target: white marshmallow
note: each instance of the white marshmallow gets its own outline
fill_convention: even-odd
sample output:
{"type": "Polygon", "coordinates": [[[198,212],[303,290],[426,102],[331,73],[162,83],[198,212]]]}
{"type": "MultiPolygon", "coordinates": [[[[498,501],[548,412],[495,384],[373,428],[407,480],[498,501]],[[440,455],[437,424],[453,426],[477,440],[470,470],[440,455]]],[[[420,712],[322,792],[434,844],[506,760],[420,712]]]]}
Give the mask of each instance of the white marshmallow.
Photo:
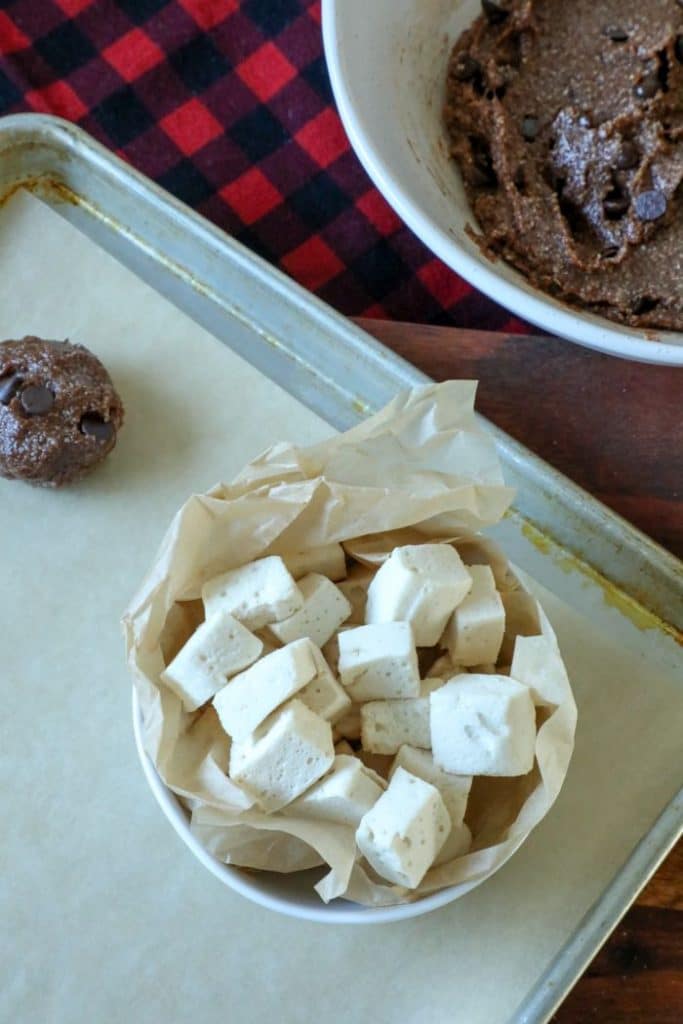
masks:
{"type": "Polygon", "coordinates": [[[410,626],[404,622],[389,622],[358,627],[339,633],[339,660],[338,669],[341,681],[354,701],[407,697],[418,697],[420,683],[417,656],[410,626]]]}
{"type": "Polygon", "coordinates": [[[298,586],[303,598],[303,604],[293,615],[270,625],[270,630],[279,641],[286,643],[305,637],[309,638],[321,648],[331,638],[351,612],[351,606],[339,589],[326,576],[312,573],[299,580],[298,586]]]}
{"type": "Polygon", "coordinates": [[[353,826],[357,828],[363,815],[372,807],[383,793],[383,788],[375,781],[359,759],[354,756],[336,755],[331,771],[289,806],[288,813],[321,820],[332,821],[353,826]]]}
{"type": "Polygon", "coordinates": [[[335,743],[335,755],[342,755],[355,756],[355,752],[353,748],[347,740],[343,739],[335,743]]]}
{"type": "Polygon", "coordinates": [[[227,612],[221,612],[199,626],[161,675],[161,680],[181,698],[187,711],[193,711],[209,700],[225,685],[228,678],[239,672],[258,658],[262,649],[263,643],[227,612]]]}
{"type": "Polygon", "coordinates": [[[209,580],[202,588],[202,593],[207,619],[221,610],[227,611],[249,628],[254,630],[294,614],[303,604],[303,598],[294,580],[279,556],[269,556],[242,566],[209,580]]]}
{"type": "Polygon", "coordinates": [[[455,610],[448,622],[441,641],[448,649],[454,663],[465,666],[473,666],[489,662],[496,662],[503,639],[505,628],[505,615],[503,603],[496,589],[493,573],[488,565],[473,565],[468,567],[472,580],[472,588],[455,610]]]}
{"type": "Polygon", "coordinates": [[[298,797],[324,774],[334,762],[334,749],[330,724],[312,712],[296,698],[268,718],[249,738],[231,745],[229,771],[230,777],[252,795],[262,808],[268,812],[276,811],[298,797]]]}
{"type": "Polygon", "coordinates": [[[516,637],[510,674],[512,678],[529,687],[534,703],[543,706],[557,706],[567,699],[570,688],[568,676],[557,646],[542,635],[528,637],[520,636],[516,637]]]}
{"type": "Polygon", "coordinates": [[[428,783],[399,767],[394,774],[386,791],[363,817],[356,833],[356,844],[375,871],[390,882],[413,889],[417,887],[441,850],[451,827],[450,819],[439,791],[428,783]]]}
{"type": "Polygon", "coordinates": [[[420,697],[412,699],[399,699],[383,701],[374,701],[363,704],[360,709],[362,746],[367,751],[380,754],[393,754],[404,744],[422,748],[431,748],[429,693],[443,685],[443,679],[433,678],[420,683],[420,697]]]}
{"type": "Polygon", "coordinates": [[[400,767],[410,772],[439,789],[453,824],[459,824],[463,821],[472,784],[472,775],[459,775],[447,772],[436,764],[432,752],[403,744],[394,759],[391,775],[400,767]]]}
{"type": "Polygon", "coordinates": [[[350,710],[352,703],[342,686],[338,683],[321,652],[315,645],[311,644],[312,649],[311,653],[316,666],[316,675],[309,683],[298,692],[298,698],[311,710],[330,722],[334,722],[342,718],[350,710]]]}
{"type": "Polygon", "coordinates": [[[353,568],[346,579],[338,584],[339,588],[350,603],[352,610],[347,623],[353,625],[361,625],[365,623],[365,612],[368,588],[375,574],[375,570],[365,566],[359,565],[353,568]]]}
{"type": "Polygon", "coordinates": [[[361,724],[360,711],[361,705],[352,702],[350,707],[346,713],[334,723],[334,728],[335,734],[346,739],[353,740],[360,740],[361,736],[361,724]]]}
{"type": "Polygon", "coordinates": [[[396,548],[380,568],[369,586],[365,617],[367,623],[404,621],[411,623],[416,646],[432,646],[437,644],[450,616],[469,591],[472,584],[471,576],[453,547],[447,544],[423,544],[396,548]]]}
{"type": "Polygon", "coordinates": [[[334,581],[343,580],[346,576],[346,563],[344,550],[341,544],[333,542],[290,555],[283,556],[283,560],[292,576],[297,580],[310,573],[319,573],[334,581]]]}
{"type": "Polygon", "coordinates": [[[300,690],[318,674],[319,667],[314,657],[314,646],[307,638],[292,643],[269,654],[235,677],[215,695],[213,703],[223,728],[235,740],[245,739],[270,714],[281,704],[300,690]]]}
{"type": "Polygon", "coordinates": [[[433,755],[436,763],[447,772],[464,775],[518,776],[526,774],[533,766],[536,734],[534,705],[528,688],[506,676],[470,674],[456,677],[430,695],[430,719],[433,755]]]}

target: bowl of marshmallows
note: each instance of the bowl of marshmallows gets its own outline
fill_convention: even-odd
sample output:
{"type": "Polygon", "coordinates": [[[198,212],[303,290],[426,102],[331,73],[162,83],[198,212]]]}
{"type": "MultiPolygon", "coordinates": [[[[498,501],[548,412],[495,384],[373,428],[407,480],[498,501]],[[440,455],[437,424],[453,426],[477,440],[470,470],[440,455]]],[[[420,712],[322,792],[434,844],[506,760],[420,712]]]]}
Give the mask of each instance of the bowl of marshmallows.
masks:
{"type": "Polygon", "coordinates": [[[190,499],[175,519],[152,570],[124,619],[134,686],[134,729],[143,769],[163,812],[203,864],[226,884],[266,907],[309,919],[355,923],[407,918],[449,903],[485,880],[513,854],[558,796],[571,754],[577,712],[556,639],[546,616],[499,548],[475,527],[499,518],[510,497],[493,465],[474,483],[462,462],[463,429],[481,457],[481,440],[461,388],[458,428],[433,416],[444,399],[443,385],[412,394],[349,434],[304,451],[279,445],[245,470],[235,483],[190,499]],[[457,444],[460,472],[435,474],[435,464],[457,444]],[[391,442],[415,435],[415,421],[430,427],[408,456],[391,442]],[[405,461],[399,472],[386,473],[400,450],[405,461]]]}

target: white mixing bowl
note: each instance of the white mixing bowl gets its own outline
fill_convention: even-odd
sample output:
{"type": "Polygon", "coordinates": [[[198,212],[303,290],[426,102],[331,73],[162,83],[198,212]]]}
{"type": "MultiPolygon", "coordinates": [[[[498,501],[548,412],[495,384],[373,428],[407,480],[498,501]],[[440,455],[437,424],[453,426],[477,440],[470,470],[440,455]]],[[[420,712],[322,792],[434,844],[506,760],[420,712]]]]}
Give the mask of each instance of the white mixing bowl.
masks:
{"type": "Polygon", "coordinates": [[[326,906],[312,888],[318,877],[325,873],[325,868],[291,874],[281,874],[259,871],[248,871],[224,864],[207,851],[190,831],[188,814],[174,793],[164,783],[143,747],[141,714],[136,691],[133,686],[132,697],[133,727],[136,746],[145,777],[158,804],[175,831],[199,861],[222,883],[261,906],[296,918],[330,924],[371,924],[399,921],[422,915],[452,902],[460,894],[451,887],[424,897],[409,904],[377,909],[363,906],[344,900],[336,900],[326,906]]]}
{"type": "Polygon", "coordinates": [[[442,260],[475,287],[525,319],[553,333],[590,348],[644,362],[683,366],[683,333],[623,328],[593,314],[575,311],[531,286],[525,278],[505,263],[488,261],[464,230],[472,217],[457,169],[449,157],[441,117],[448,54],[461,31],[481,10],[480,0],[323,0],[323,30],[326,58],[339,111],[353,147],[375,184],[410,228],[442,260]]]}

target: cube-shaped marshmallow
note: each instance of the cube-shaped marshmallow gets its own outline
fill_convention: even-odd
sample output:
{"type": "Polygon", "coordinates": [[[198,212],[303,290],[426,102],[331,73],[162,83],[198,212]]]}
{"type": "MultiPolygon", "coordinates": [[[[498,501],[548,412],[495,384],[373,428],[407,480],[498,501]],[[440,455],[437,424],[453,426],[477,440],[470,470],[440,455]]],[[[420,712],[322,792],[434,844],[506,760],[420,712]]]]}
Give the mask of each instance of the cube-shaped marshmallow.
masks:
{"type": "Polygon", "coordinates": [[[423,544],[396,548],[377,572],[369,587],[365,615],[368,624],[402,621],[411,623],[416,646],[432,646],[437,644],[452,613],[470,590],[472,583],[471,577],[455,549],[447,544],[423,544]]]}
{"type": "Polygon", "coordinates": [[[544,635],[524,637],[519,635],[516,639],[510,673],[512,678],[529,687],[534,703],[543,706],[558,706],[566,700],[571,691],[568,676],[557,645],[544,635]]]}
{"type": "Polygon", "coordinates": [[[335,756],[331,725],[295,698],[265,721],[250,737],[231,746],[229,771],[230,777],[252,795],[262,808],[268,812],[276,811],[298,797],[331,768],[335,756]]]}
{"type": "Polygon", "coordinates": [[[408,697],[418,697],[420,684],[416,650],[410,625],[405,622],[387,622],[348,629],[338,635],[339,657],[338,669],[341,681],[354,701],[362,701],[408,697]]]}
{"type": "Polygon", "coordinates": [[[279,641],[287,643],[306,636],[321,648],[334,634],[351,612],[351,606],[339,589],[327,577],[312,572],[298,581],[298,586],[303,599],[303,605],[293,615],[270,625],[270,630],[279,641]]]}
{"type": "Polygon", "coordinates": [[[350,825],[357,828],[363,815],[373,806],[385,790],[375,780],[359,759],[354,756],[336,755],[331,771],[289,806],[287,813],[350,825]]]}
{"type": "Polygon", "coordinates": [[[161,680],[181,698],[187,711],[193,711],[209,700],[226,684],[227,680],[255,661],[261,653],[263,643],[227,612],[221,612],[199,626],[161,675],[161,680]]]}
{"type": "Polygon", "coordinates": [[[347,624],[360,625],[365,624],[365,612],[368,588],[375,574],[375,570],[366,566],[356,565],[349,573],[347,578],[338,584],[339,588],[351,605],[352,611],[347,620],[347,624]]]}
{"type": "Polygon", "coordinates": [[[304,687],[318,674],[318,665],[313,653],[315,648],[311,641],[304,639],[292,643],[269,654],[229,681],[214,697],[213,703],[222,725],[226,732],[235,740],[243,740],[279,706],[304,687]]]}
{"type": "Polygon", "coordinates": [[[443,680],[437,678],[424,680],[420,685],[420,697],[411,699],[400,699],[381,701],[373,701],[362,704],[360,709],[362,745],[364,749],[373,753],[384,754],[395,754],[404,743],[421,748],[431,748],[429,694],[443,684],[443,680]]]}
{"type": "MultiPolygon", "coordinates": [[[[463,822],[472,784],[472,775],[454,775],[439,768],[430,752],[417,750],[412,746],[402,746],[393,761],[389,778],[399,768],[403,768],[437,788],[454,829],[458,830],[463,822]]],[[[445,860],[452,860],[455,855],[444,848],[448,847],[452,848],[457,844],[449,842],[451,836],[444,844],[442,853],[451,854],[447,856],[438,855],[437,863],[441,863],[445,860]]],[[[458,847],[462,853],[463,836],[459,836],[457,842],[458,847]]]]}
{"type": "Polygon", "coordinates": [[[313,657],[316,667],[316,675],[304,688],[299,691],[297,697],[313,711],[325,719],[333,723],[342,718],[350,710],[352,703],[346,692],[334,676],[321,651],[315,645],[311,644],[313,657]]]}
{"type": "Polygon", "coordinates": [[[343,580],[346,575],[346,562],[344,550],[341,544],[333,542],[297,553],[283,556],[286,566],[293,577],[297,580],[310,573],[319,573],[334,581],[343,580]]]}
{"type": "Polygon", "coordinates": [[[363,817],[356,833],[356,844],[377,873],[392,883],[413,889],[418,886],[438,855],[451,828],[451,823],[441,795],[435,787],[403,769],[399,767],[394,774],[386,791],[363,817]]]}
{"type": "Polygon", "coordinates": [[[303,606],[303,596],[280,556],[268,556],[227,572],[208,581],[202,588],[202,593],[207,619],[220,610],[227,611],[249,628],[255,630],[274,622],[291,616],[303,606]]]}
{"type": "Polygon", "coordinates": [[[505,615],[503,603],[495,585],[495,579],[491,568],[486,565],[473,565],[468,567],[472,580],[472,588],[453,613],[446,626],[441,643],[447,647],[454,663],[468,667],[490,662],[495,663],[502,644],[505,628],[505,615]]]}
{"type": "Polygon", "coordinates": [[[530,772],[534,761],[536,729],[534,705],[528,688],[506,676],[470,674],[456,677],[430,695],[430,722],[434,762],[448,772],[463,775],[518,776],[530,772]]]}

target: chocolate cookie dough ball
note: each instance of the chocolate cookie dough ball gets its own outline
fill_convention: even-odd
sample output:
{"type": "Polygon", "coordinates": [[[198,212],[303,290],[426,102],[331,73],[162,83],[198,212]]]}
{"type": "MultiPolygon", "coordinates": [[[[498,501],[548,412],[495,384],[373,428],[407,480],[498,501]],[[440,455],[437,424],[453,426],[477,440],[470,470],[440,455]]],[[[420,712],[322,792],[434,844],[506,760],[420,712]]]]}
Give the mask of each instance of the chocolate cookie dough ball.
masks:
{"type": "Polygon", "coordinates": [[[96,467],[114,447],[124,414],[123,406],[107,371],[98,359],[83,346],[31,337],[0,342],[0,475],[40,485],[58,487],[75,481],[96,467]]]}

